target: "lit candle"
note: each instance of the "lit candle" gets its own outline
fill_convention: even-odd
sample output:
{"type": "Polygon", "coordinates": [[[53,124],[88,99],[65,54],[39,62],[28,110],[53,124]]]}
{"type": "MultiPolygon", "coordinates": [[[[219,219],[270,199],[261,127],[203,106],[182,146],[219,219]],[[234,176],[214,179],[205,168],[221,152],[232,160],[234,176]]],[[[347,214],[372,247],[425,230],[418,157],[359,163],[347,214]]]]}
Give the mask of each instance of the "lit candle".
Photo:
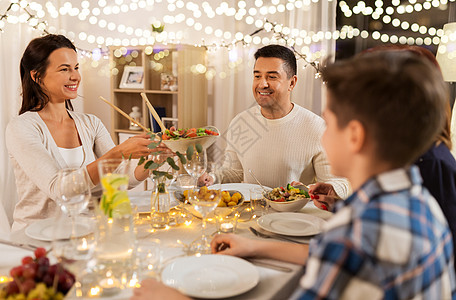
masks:
{"type": "Polygon", "coordinates": [[[230,223],[221,223],[220,226],[220,231],[226,233],[230,233],[234,231],[234,225],[230,223]]]}
{"type": "Polygon", "coordinates": [[[102,289],[103,293],[103,295],[109,295],[118,291],[119,287],[119,281],[116,279],[112,277],[108,277],[101,280],[99,284],[102,289]]]}
{"type": "Polygon", "coordinates": [[[88,244],[86,239],[84,237],[81,242],[82,243],[77,246],[77,250],[83,252],[88,250],[88,244]]]}

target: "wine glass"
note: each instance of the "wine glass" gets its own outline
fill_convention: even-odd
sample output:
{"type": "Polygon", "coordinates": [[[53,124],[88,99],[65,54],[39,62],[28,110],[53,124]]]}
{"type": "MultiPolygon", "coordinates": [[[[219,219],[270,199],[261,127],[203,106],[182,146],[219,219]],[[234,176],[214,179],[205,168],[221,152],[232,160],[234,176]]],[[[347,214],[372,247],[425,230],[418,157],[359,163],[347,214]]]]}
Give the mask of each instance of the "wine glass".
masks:
{"type": "Polygon", "coordinates": [[[64,213],[71,217],[76,215],[83,211],[87,206],[91,197],[90,182],[89,176],[85,168],[66,168],[59,170],[57,180],[59,196],[58,203],[64,213]]]}
{"type": "MultiPolygon", "coordinates": [[[[53,229],[52,252],[59,262],[59,266],[62,266],[73,274],[75,279],[75,294],[77,298],[82,297],[85,293],[83,292],[80,280],[83,274],[87,269],[88,262],[92,259],[95,251],[96,243],[95,231],[96,229],[96,221],[93,216],[83,215],[77,215],[71,218],[71,223],[68,215],[62,214],[57,219],[53,229]]],[[[59,276],[72,276],[64,270],[60,269],[55,272],[59,272],[59,276]]]]}
{"type": "Polygon", "coordinates": [[[192,155],[190,160],[187,160],[186,164],[183,164],[184,167],[188,174],[192,176],[193,177],[195,182],[195,186],[197,186],[197,182],[198,178],[204,174],[207,168],[207,154],[205,149],[203,148],[201,152],[196,151],[196,148],[192,155]]]}
{"type": "MultiPolygon", "coordinates": [[[[196,240],[192,242],[189,248],[189,252],[196,254],[211,254],[210,239],[206,234],[207,216],[210,212],[215,210],[221,199],[221,185],[220,180],[216,180],[216,183],[209,187],[204,186],[198,189],[196,188],[190,191],[189,192],[189,202],[194,206],[195,210],[201,214],[202,224],[202,230],[201,237],[196,240]]],[[[214,174],[218,179],[218,174],[214,174]]]]}

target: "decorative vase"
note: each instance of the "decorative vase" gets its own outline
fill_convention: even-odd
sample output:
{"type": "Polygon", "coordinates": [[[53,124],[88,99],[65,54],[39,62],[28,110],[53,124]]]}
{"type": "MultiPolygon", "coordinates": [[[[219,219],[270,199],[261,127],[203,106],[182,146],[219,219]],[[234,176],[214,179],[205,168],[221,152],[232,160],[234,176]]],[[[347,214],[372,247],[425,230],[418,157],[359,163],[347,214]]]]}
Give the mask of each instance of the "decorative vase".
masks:
{"type": "Polygon", "coordinates": [[[170,200],[170,196],[168,190],[169,185],[170,181],[166,177],[162,176],[163,177],[153,178],[154,186],[153,191],[151,195],[151,224],[153,228],[158,229],[165,228],[168,226],[169,222],[170,200]]]}

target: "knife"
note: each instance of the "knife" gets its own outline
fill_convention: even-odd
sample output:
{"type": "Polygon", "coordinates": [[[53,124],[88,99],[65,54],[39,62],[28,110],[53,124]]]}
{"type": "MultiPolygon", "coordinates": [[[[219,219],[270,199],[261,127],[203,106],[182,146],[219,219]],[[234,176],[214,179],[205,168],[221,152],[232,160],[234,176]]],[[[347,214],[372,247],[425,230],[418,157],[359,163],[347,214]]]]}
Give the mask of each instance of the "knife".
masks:
{"type": "Polygon", "coordinates": [[[257,266],[263,267],[279,271],[288,273],[293,271],[292,269],[287,267],[281,266],[267,262],[263,261],[259,261],[254,259],[247,259],[249,262],[257,266]]]}
{"type": "Polygon", "coordinates": [[[32,245],[9,241],[3,240],[0,239],[0,244],[3,244],[15,247],[20,248],[31,251],[34,251],[37,247],[32,245]]]}

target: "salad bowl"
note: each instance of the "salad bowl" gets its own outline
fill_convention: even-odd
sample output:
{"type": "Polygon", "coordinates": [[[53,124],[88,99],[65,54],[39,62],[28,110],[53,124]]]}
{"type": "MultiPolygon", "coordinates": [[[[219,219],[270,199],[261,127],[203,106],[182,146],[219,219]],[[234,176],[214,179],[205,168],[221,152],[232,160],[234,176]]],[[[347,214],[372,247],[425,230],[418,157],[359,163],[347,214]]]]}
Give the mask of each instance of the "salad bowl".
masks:
{"type": "MultiPolygon", "coordinates": [[[[163,139],[162,142],[169,148],[174,152],[178,151],[182,154],[186,152],[187,148],[192,145],[199,144],[205,149],[209,148],[217,139],[220,135],[219,130],[214,126],[206,126],[198,129],[203,129],[210,130],[218,135],[209,135],[190,137],[177,137],[169,139],[163,139]]],[[[163,132],[162,135],[163,138],[163,132]]]]}
{"type": "Polygon", "coordinates": [[[289,183],[286,188],[281,187],[275,188],[272,191],[263,193],[263,195],[267,200],[270,207],[277,211],[282,212],[294,212],[299,210],[303,207],[309,202],[310,198],[307,189],[303,188],[300,186],[291,186],[289,183]]]}

